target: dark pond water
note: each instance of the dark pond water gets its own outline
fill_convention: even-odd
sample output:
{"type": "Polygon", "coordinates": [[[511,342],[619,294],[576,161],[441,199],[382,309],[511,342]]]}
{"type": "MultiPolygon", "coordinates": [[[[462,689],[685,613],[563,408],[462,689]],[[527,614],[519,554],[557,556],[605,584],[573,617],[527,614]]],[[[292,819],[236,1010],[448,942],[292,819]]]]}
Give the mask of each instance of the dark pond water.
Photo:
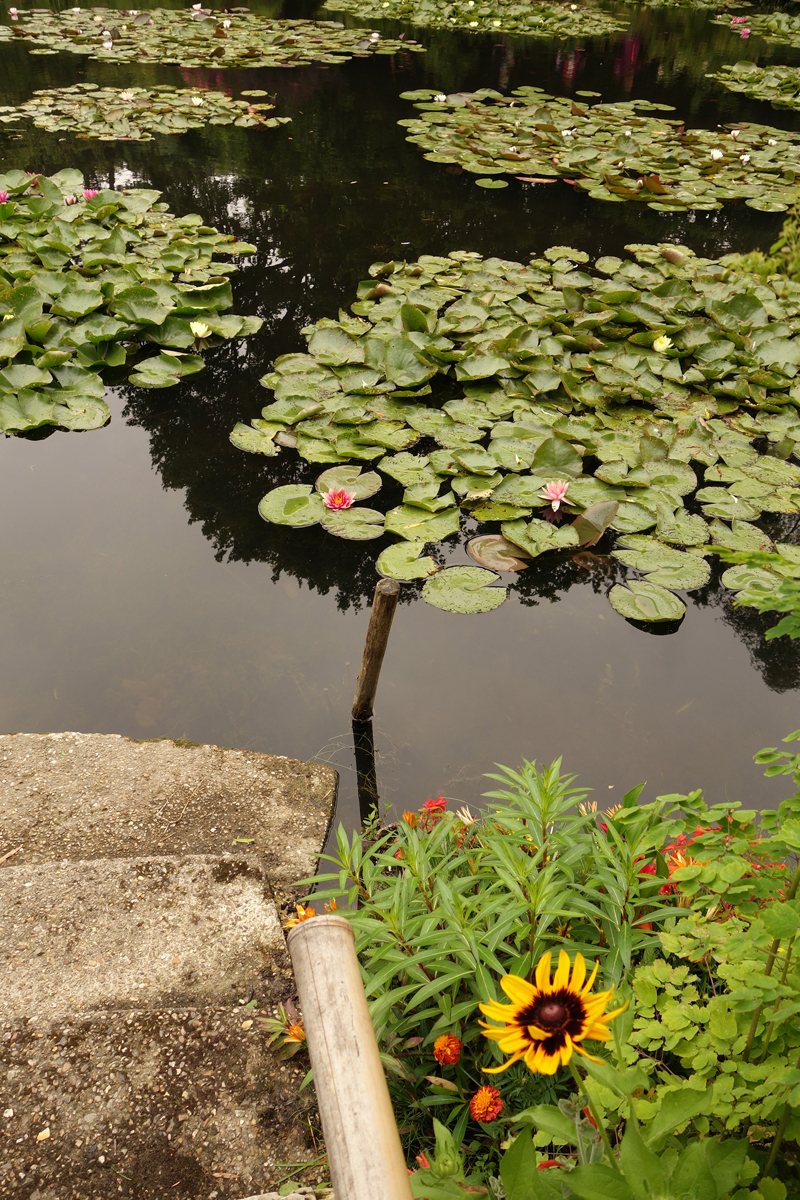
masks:
{"type": "MultiPolygon", "coordinates": [[[[381,543],[347,543],[314,529],[294,531],[267,525],[257,516],[257,501],[271,487],[317,475],[289,451],[276,461],[243,454],[227,442],[235,420],[250,421],[270,397],[257,383],[278,354],[305,348],[299,329],[350,304],[371,261],[461,249],[520,259],[556,243],[614,255],[627,243],[673,239],[711,256],[770,244],[781,218],[734,205],[685,217],[598,204],[561,183],[488,192],[425,161],[395,122],[413,111],[398,93],[421,85],[450,90],[535,84],[558,94],[589,88],[609,99],[644,97],[673,104],[691,126],[749,119],[794,129],[799,117],[727,93],[705,74],[738,57],[796,64],[799,54],[752,39],[744,43],[696,12],[640,10],[630,33],[572,48],[529,40],[418,31],[428,54],[357,60],[339,67],[223,72],[93,64],[75,56],[31,57],[19,46],[0,46],[2,103],[26,100],[35,88],[87,80],[102,84],[197,83],[230,89],[265,88],[293,123],[279,130],[211,130],[144,144],[92,143],[40,132],[2,134],[3,165],[47,172],[78,165],[93,184],[156,186],[176,213],[190,212],[257,245],[258,253],[234,280],[236,311],[264,317],[262,334],[209,353],[205,372],[169,392],[123,388],[112,397],[111,423],[93,433],[5,439],[0,446],[0,728],[7,731],[79,730],[183,738],[331,761],[343,771],[339,813],[350,823],[357,814],[349,714],[381,543]]],[[[710,584],[688,597],[688,614],[677,632],[659,637],[626,624],[607,604],[615,560],[583,557],[582,563],[540,561],[512,582],[508,602],[489,615],[460,617],[426,606],[414,585],[405,586],[381,680],[376,719],[380,795],[401,808],[441,793],[475,803],[493,763],[562,756],[605,804],[644,779],[650,796],[702,787],[710,798],[761,806],[783,798],[785,784],[764,780],[750,757],[799,725],[800,647],[762,637],[774,619],[733,608],[716,566],[710,584]]],[[[272,15],[313,16],[313,6],[260,8],[272,15]]],[[[469,562],[461,544],[444,547],[450,562],[469,562]]],[[[789,518],[783,536],[800,537],[789,518]]]]}

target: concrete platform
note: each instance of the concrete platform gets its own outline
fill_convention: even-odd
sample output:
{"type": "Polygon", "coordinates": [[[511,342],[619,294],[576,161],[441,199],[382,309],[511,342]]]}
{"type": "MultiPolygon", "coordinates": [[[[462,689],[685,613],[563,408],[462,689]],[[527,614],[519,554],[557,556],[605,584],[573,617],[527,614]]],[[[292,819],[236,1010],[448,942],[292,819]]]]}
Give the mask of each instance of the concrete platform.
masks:
{"type": "MultiPolygon", "coordinates": [[[[314,1090],[298,1091],[308,1065],[302,1056],[282,1063],[269,1048],[259,1019],[295,993],[278,907],[289,902],[291,882],[314,871],[333,809],[338,777],[330,768],[262,754],[160,741],[140,744],[114,735],[0,735],[0,1196],[29,1200],[153,1200],[157,1197],[239,1197],[266,1192],[288,1173],[283,1163],[314,1161],[319,1158],[314,1090]]],[[[307,1186],[321,1173],[312,1168],[301,1175],[307,1186]]]]}

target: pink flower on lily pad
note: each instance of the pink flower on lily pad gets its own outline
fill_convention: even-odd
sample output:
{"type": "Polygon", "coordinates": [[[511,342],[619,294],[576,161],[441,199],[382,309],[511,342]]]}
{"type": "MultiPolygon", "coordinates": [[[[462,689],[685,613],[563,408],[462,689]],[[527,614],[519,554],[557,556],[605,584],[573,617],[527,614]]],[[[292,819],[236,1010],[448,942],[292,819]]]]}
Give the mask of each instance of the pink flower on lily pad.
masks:
{"type": "Polygon", "coordinates": [[[551,503],[553,511],[557,512],[562,502],[565,500],[569,485],[567,481],[559,480],[547,482],[544,486],[542,492],[542,496],[551,503]]]}
{"type": "Polygon", "coordinates": [[[8,200],[8,191],[0,191],[0,203],[5,204],[8,200]]]}
{"type": "Polygon", "coordinates": [[[347,509],[352,506],[355,498],[354,493],[347,492],[343,487],[339,489],[331,489],[322,496],[324,506],[331,510],[340,510],[347,509]]]}
{"type": "Polygon", "coordinates": [[[68,207],[77,203],[77,197],[73,194],[69,194],[64,197],[65,203],[68,207]]]}
{"type": "Polygon", "coordinates": [[[98,192],[96,189],[84,189],[83,194],[84,200],[88,201],[92,199],[97,196],[98,192]]]}

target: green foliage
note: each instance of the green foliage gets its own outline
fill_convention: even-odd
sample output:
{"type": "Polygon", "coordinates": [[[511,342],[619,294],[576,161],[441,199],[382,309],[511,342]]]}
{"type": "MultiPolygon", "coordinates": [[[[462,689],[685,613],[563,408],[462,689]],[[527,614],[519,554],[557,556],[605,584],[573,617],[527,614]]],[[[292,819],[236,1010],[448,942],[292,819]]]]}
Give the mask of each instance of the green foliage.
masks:
{"type": "Polygon", "coordinates": [[[585,4],[568,6],[544,2],[522,3],[517,0],[493,0],[489,3],[472,0],[360,0],[327,0],[324,7],[335,12],[351,12],[361,19],[394,18],[422,27],[525,34],[532,37],[570,39],[605,35],[627,27],[629,21],[585,4]]]}
{"type": "Polygon", "coordinates": [[[724,547],[714,547],[715,552],[725,561],[740,565],[723,575],[723,582],[737,592],[734,603],[736,607],[755,607],[760,613],[779,612],[788,614],[765,634],[767,641],[782,636],[788,636],[793,640],[800,637],[800,548],[788,543],[779,543],[774,553],[752,550],[734,551],[724,547]]]}
{"type": "Polygon", "coordinates": [[[274,20],[240,9],[220,11],[154,8],[143,12],[126,14],[116,9],[92,7],[90,20],[78,10],[57,12],[43,8],[21,11],[11,31],[3,25],[1,37],[14,36],[25,44],[33,55],[52,55],[64,51],[105,62],[141,62],[176,64],[184,68],[209,67],[219,68],[304,66],[314,63],[334,64],[347,61],[353,54],[387,54],[425,50],[412,40],[381,39],[380,35],[361,28],[345,29],[340,23],[303,20],[274,20]]]}
{"type": "Polygon", "coordinates": [[[180,134],[191,128],[203,128],[206,124],[273,127],[289,122],[291,118],[265,118],[260,112],[275,109],[272,104],[233,99],[222,92],[197,88],[180,89],[168,84],[153,88],[102,88],[93,83],[79,83],[68,87],[36,91],[33,98],[18,106],[0,106],[0,122],[7,125],[29,117],[37,127],[53,131],[66,130],[83,139],[124,140],[150,140],[154,134],[180,134]]]}
{"type": "Polygon", "coordinates": [[[795,176],[800,166],[800,140],[797,135],[767,126],[746,124],[740,129],[685,129],[682,121],[653,114],[673,110],[667,105],[641,100],[594,104],[553,97],[536,87],[522,86],[506,96],[490,88],[447,96],[428,89],[405,93],[422,115],[399,122],[408,129],[407,139],[425,149],[428,161],[458,165],[477,176],[503,174],[540,179],[567,177],[592,198],[604,202],[642,204],[658,211],[705,210],[720,208],[725,201],[740,199],[759,211],[782,212],[799,199],[795,176]]]}
{"type": "Polygon", "coordinates": [[[124,368],[131,357],[150,343],[162,347],[164,352],[136,363],[130,382],[143,387],[167,387],[203,368],[203,357],[181,351],[200,350],[233,337],[256,333],[262,319],[222,313],[234,303],[227,275],[237,268],[214,261],[214,255],[249,253],[253,248],[204,225],[195,213],[177,219],[152,189],[85,191],[82,173],[68,168],[51,177],[33,176],[14,170],[0,177],[0,430],[10,435],[51,425],[79,431],[104,425],[109,415],[102,375],[107,369],[124,368]]]}

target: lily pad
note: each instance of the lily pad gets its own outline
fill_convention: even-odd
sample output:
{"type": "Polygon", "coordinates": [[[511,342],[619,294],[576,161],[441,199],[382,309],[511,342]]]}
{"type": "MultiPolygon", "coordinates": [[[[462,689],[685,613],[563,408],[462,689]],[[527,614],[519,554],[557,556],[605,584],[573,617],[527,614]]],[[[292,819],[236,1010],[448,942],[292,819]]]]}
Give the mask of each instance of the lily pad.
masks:
{"type": "Polygon", "coordinates": [[[644,581],[630,581],[627,587],[616,584],[611,590],[608,598],[613,608],[621,615],[629,620],[643,622],[665,622],[681,620],[685,614],[685,605],[669,591],[653,583],[644,581]]]}
{"type": "Polygon", "coordinates": [[[278,487],[266,494],[259,503],[259,513],[266,520],[272,523],[297,528],[309,526],[319,523],[326,511],[321,496],[312,490],[311,485],[292,484],[278,487]]]}
{"type": "Polygon", "coordinates": [[[384,515],[377,510],[361,507],[352,507],[347,509],[337,510],[325,510],[319,521],[326,531],[344,539],[362,541],[375,539],[382,536],[384,531],[384,515]]]}
{"type": "Polygon", "coordinates": [[[386,548],[379,556],[376,563],[376,569],[383,576],[405,581],[429,577],[441,569],[433,558],[423,554],[426,542],[402,541],[386,548]]]}
{"type": "MultiPolygon", "coordinates": [[[[547,39],[578,39],[606,35],[613,31],[626,29],[629,21],[595,8],[544,2],[523,3],[519,0],[503,0],[502,4],[483,5],[469,0],[327,0],[325,7],[336,12],[350,12],[360,19],[391,19],[403,21],[415,27],[462,29],[469,32],[512,33],[547,39]]],[[[404,97],[437,104],[444,98],[434,90],[420,89],[413,92],[403,93],[404,97]]]]}
{"type": "Polygon", "coordinates": [[[279,451],[274,441],[275,432],[280,430],[281,426],[272,426],[272,432],[266,432],[238,422],[230,436],[230,441],[238,448],[251,453],[258,453],[270,456],[278,455],[279,451]]]}
{"type": "Polygon", "coordinates": [[[374,495],[380,490],[382,483],[380,475],[375,472],[363,472],[359,466],[347,466],[337,466],[323,472],[317,479],[315,485],[316,490],[321,493],[342,489],[352,494],[356,501],[366,499],[374,495]]]}
{"type": "Polygon", "coordinates": [[[505,588],[491,587],[500,578],[493,572],[477,567],[449,567],[427,580],[423,587],[422,596],[429,604],[449,612],[471,614],[488,612],[500,606],[505,600],[507,594],[505,588]]]}
{"type": "Polygon", "coordinates": [[[522,549],[501,535],[495,534],[486,534],[471,538],[466,547],[468,554],[480,565],[495,571],[509,571],[518,572],[528,568],[530,556],[522,549]]]}
{"type": "MultiPolygon", "coordinates": [[[[648,206],[659,211],[706,210],[740,195],[750,207],[777,212],[800,200],[800,134],[751,123],[744,129],[685,129],[681,122],[654,114],[655,105],[643,100],[587,104],[583,108],[567,97],[555,97],[525,85],[507,96],[489,89],[438,97],[434,103],[414,100],[420,117],[403,120],[408,140],[442,161],[486,174],[489,163],[495,173],[567,178],[593,198],[648,206]]],[[[483,187],[500,187],[504,181],[489,177],[476,181],[483,187]]],[[[652,325],[658,325],[658,310],[652,309],[652,325]]],[[[580,284],[578,271],[570,285],[580,284]]]]}
{"type": "Polygon", "coordinates": [[[455,508],[449,509],[441,513],[430,514],[419,508],[406,505],[402,505],[392,509],[386,514],[385,525],[386,531],[395,533],[410,541],[439,541],[459,531],[460,527],[459,509],[455,508]]]}
{"type": "Polygon", "coordinates": [[[58,12],[45,9],[20,10],[12,33],[35,54],[67,51],[106,63],[139,62],[175,64],[183,68],[212,67],[215,71],[236,68],[290,67],[342,63],[355,54],[360,56],[424,50],[412,39],[386,39],[363,28],[347,28],[333,21],[275,20],[237,8],[218,11],[211,9],[153,9],[133,15],[115,9],[92,7],[92,20],[76,17],[74,9],[58,12]]]}

